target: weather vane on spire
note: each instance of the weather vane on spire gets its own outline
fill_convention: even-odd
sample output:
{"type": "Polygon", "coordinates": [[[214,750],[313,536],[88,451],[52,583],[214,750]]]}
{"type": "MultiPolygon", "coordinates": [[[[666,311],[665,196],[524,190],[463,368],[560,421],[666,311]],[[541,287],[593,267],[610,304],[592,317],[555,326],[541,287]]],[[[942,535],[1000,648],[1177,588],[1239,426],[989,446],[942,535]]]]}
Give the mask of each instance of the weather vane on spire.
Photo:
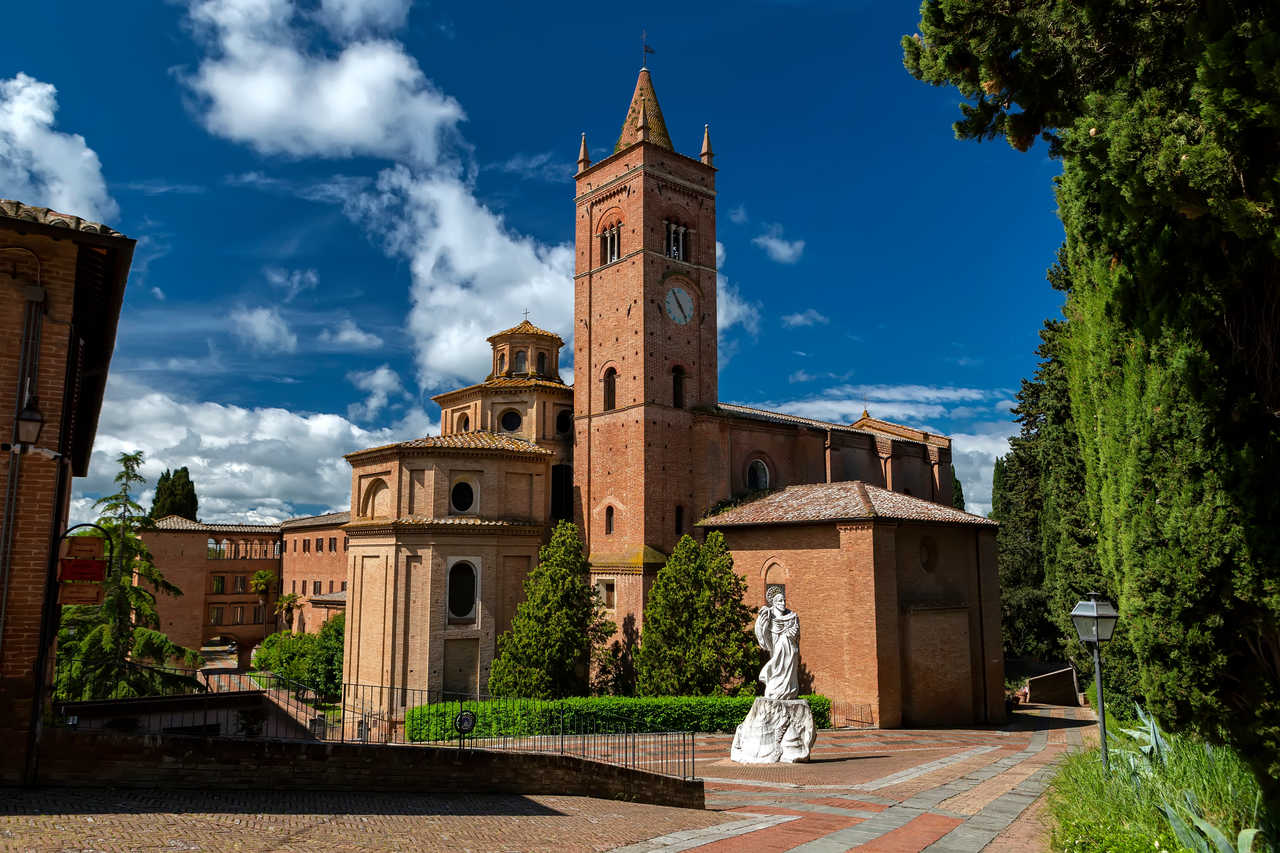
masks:
{"type": "Polygon", "coordinates": [[[642,29],[642,68],[647,67],[647,55],[655,53],[654,49],[647,44],[647,35],[646,31],[642,29]]]}

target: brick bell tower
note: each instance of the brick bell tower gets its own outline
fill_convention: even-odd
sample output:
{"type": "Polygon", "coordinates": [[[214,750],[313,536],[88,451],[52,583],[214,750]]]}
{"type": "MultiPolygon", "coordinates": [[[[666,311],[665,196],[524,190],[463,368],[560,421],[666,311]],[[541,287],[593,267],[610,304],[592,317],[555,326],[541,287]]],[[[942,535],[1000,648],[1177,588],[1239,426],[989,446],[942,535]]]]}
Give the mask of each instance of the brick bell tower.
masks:
{"type": "Polygon", "coordinates": [[[576,178],[575,350],[575,505],[596,579],[603,584],[606,602],[616,590],[616,621],[621,625],[629,612],[640,622],[645,595],[655,572],[704,507],[694,506],[693,410],[717,403],[717,352],[715,172],[707,127],[698,159],[675,152],[647,69],[642,68],[613,153],[592,165],[583,134],[576,178]]]}

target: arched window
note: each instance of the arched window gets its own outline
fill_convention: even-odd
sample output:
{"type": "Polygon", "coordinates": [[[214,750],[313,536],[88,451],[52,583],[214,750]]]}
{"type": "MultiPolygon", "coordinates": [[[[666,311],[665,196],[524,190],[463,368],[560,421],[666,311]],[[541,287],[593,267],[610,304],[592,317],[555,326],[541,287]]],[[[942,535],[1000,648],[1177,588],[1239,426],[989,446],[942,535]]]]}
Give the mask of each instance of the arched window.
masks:
{"type": "Polygon", "coordinates": [[[513,357],[513,372],[518,373],[523,373],[527,372],[527,353],[523,350],[518,350],[513,357]]]}
{"type": "Polygon", "coordinates": [[[675,222],[667,221],[666,225],[665,243],[666,255],[671,258],[679,260],[688,260],[690,256],[689,247],[689,240],[690,234],[688,228],[675,222]]]}
{"type": "Polygon", "coordinates": [[[472,509],[475,501],[474,487],[467,481],[458,481],[451,489],[450,498],[453,511],[459,513],[465,513],[472,509]]]}
{"type": "Polygon", "coordinates": [[[505,353],[500,353],[498,356],[498,366],[497,373],[504,373],[506,370],[506,357],[505,353]]]}
{"type": "Polygon", "coordinates": [[[605,534],[612,534],[614,529],[615,509],[611,506],[606,507],[605,520],[605,534]]]}
{"type": "Polygon", "coordinates": [[[685,371],[683,367],[676,365],[672,370],[673,405],[677,408],[684,408],[685,384],[685,371]]]}
{"type": "Polygon", "coordinates": [[[568,433],[572,427],[572,412],[568,409],[564,409],[557,414],[556,421],[556,433],[561,434],[568,433]]]}
{"type": "Polygon", "coordinates": [[[684,535],[684,509],[682,505],[676,505],[675,510],[675,532],[677,537],[684,535]]]}
{"type": "Polygon", "coordinates": [[[502,414],[500,418],[500,424],[503,430],[509,432],[514,432],[519,430],[522,424],[522,418],[519,412],[513,409],[509,409],[502,414]]]}
{"type": "Polygon", "coordinates": [[[755,459],[749,464],[747,474],[747,486],[749,490],[755,491],[768,489],[770,486],[770,472],[765,462],[760,459],[755,459]]]}
{"type": "MultiPolygon", "coordinates": [[[[368,518],[377,518],[389,516],[391,499],[390,491],[385,481],[380,478],[375,478],[366,488],[364,498],[361,504],[361,516],[368,518]]],[[[304,551],[308,550],[308,541],[304,540],[304,551]]]]}
{"type": "Polygon", "coordinates": [[[461,432],[468,432],[470,428],[469,416],[464,413],[457,418],[456,425],[456,431],[461,432]]]}
{"type": "Polygon", "coordinates": [[[611,367],[605,371],[603,379],[603,410],[608,411],[613,410],[616,406],[616,383],[617,371],[611,367]]]}
{"type": "Polygon", "coordinates": [[[469,562],[459,561],[450,568],[448,578],[448,591],[447,595],[449,623],[467,623],[475,621],[477,578],[475,567],[469,562]]]}
{"type": "Polygon", "coordinates": [[[617,261],[620,256],[620,239],[622,222],[620,218],[613,218],[606,220],[599,233],[600,249],[600,263],[605,264],[617,261]]]}
{"type": "Polygon", "coordinates": [[[537,373],[540,375],[546,375],[546,354],[543,352],[539,352],[536,359],[537,369],[537,373]]]}

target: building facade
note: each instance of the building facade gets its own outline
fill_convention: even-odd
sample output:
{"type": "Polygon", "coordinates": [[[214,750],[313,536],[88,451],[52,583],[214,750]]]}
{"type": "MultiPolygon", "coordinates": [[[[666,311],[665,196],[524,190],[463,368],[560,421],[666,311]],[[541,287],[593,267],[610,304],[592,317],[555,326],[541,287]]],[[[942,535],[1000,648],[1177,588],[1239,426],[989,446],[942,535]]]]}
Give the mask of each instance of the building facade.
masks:
{"type": "Polygon", "coordinates": [[[279,526],[282,543],[281,574],[281,594],[298,596],[288,618],[281,623],[298,633],[317,633],[326,621],[344,608],[348,580],[347,557],[350,543],[344,526],[351,519],[348,511],[296,518],[282,522],[279,526]]]}
{"type": "Polygon", "coordinates": [[[169,515],[141,534],[159,571],[182,591],[182,596],[156,595],[156,608],[162,630],[176,643],[194,649],[236,646],[236,665],[247,668],[253,648],[268,634],[278,629],[274,607],[281,577],[282,549],[279,525],[219,524],[204,523],[169,515]],[[250,581],[259,570],[269,572],[274,580],[266,593],[252,591],[250,581]]]}
{"type": "Polygon", "coordinates": [[[14,414],[0,426],[0,480],[5,486],[0,524],[0,743],[0,785],[19,783],[34,776],[41,689],[48,682],[58,604],[57,560],[59,540],[67,526],[72,479],[87,472],[115,340],[117,324],[135,242],[103,225],[14,201],[0,200],[0,412],[14,414]]]}
{"type": "Polygon", "coordinates": [[[722,528],[756,605],[763,605],[764,583],[783,583],[813,638],[801,641],[813,689],[845,701],[872,704],[883,725],[999,719],[1003,715],[998,592],[991,522],[952,509],[951,439],[869,416],[841,425],[718,401],[715,166],[707,127],[698,158],[679,154],[672,143],[647,69],[641,71],[613,153],[593,165],[583,138],[575,183],[574,385],[569,388],[558,377],[560,338],[525,321],[490,338],[493,362],[484,382],[434,397],[442,410],[440,435],[348,455],[353,468],[345,668],[346,679],[387,686],[390,706],[412,703],[411,691],[483,693],[499,634],[508,627],[525,577],[556,518],[572,518],[583,532],[594,582],[621,633],[640,632],[649,587],[681,535],[722,528]],[[817,508],[829,499],[850,509],[840,517],[785,513],[796,488],[817,508]],[[732,501],[752,508],[744,515],[716,514],[732,501]]]}

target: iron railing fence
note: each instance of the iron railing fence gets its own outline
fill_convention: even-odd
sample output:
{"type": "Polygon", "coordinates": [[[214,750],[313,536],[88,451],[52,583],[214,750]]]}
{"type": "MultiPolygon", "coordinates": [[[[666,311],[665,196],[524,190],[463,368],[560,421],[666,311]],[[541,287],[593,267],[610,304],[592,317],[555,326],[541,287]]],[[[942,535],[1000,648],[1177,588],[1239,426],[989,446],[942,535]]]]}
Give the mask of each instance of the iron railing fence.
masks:
{"type": "Polygon", "coordinates": [[[868,704],[831,701],[831,726],[836,729],[845,728],[873,728],[875,724],[872,706],[868,704]]]}
{"type": "MultiPolygon", "coordinates": [[[[103,730],[152,735],[186,735],[381,744],[445,746],[460,749],[502,750],[571,756],[684,779],[695,779],[695,733],[687,731],[643,731],[602,714],[577,708],[572,701],[538,700],[346,683],[328,692],[274,674],[188,670],[132,665],[154,679],[156,688],[149,693],[136,689],[141,680],[135,671],[131,682],[55,695],[53,723],[88,730],[103,730]]],[[[78,663],[63,660],[59,667],[78,663]]]]}

